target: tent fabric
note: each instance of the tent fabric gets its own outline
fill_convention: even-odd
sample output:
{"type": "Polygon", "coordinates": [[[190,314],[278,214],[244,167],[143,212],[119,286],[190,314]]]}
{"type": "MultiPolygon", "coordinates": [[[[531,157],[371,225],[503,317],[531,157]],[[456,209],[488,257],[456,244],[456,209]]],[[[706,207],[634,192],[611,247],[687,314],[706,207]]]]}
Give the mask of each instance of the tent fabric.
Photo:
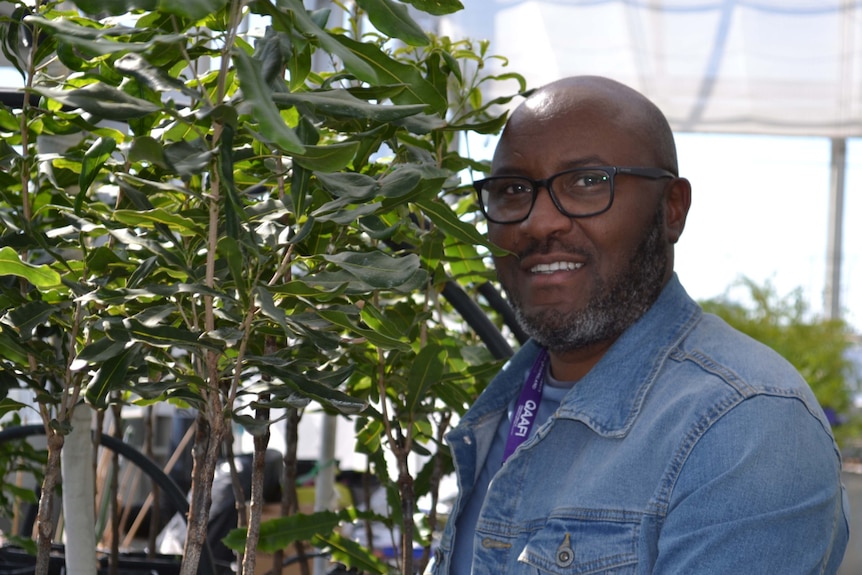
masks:
{"type": "MultiPolygon", "coordinates": [[[[675,131],[820,136],[842,138],[862,135],[862,0],[466,0],[465,9],[442,20],[440,32],[453,37],[485,38],[491,41],[490,52],[509,59],[506,68],[497,60],[489,61],[491,73],[516,72],[524,75],[532,88],[567,75],[595,74],[614,78],[646,94],[665,112],[675,131]]],[[[512,93],[513,84],[497,85],[488,98],[512,93]]]]}

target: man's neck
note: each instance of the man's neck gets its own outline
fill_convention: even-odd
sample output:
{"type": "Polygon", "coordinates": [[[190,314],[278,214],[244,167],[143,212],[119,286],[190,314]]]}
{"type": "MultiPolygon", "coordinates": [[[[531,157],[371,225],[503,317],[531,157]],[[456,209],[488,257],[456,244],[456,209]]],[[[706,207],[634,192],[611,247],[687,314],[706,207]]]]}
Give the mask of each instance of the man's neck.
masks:
{"type": "Polygon", "coordinates": [[[549,351],[550,363],[550,372],[554,379],[564,382],[576,382],[583,378],[600,360],[616,340],[603,342],[575,350],[565,351],[549,351]]]}

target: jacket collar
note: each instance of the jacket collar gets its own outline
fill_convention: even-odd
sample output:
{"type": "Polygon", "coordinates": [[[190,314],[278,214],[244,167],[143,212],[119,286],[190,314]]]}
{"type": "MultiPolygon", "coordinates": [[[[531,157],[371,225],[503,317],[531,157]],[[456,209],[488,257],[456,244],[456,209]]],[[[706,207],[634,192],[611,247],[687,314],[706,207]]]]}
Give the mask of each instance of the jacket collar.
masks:
{"type": "Polygon", "coordinates": [[[701,317],[703,311],[688,295],[674,274],[653,306],[634,324],[626,330],[588,374],[574,386],[561,403],[557,416],[581,420],[598,434],[609,437],[622,437],[626,435],[636,419],[645,398],[670,354],[701,317]]]}
{"type": "MultiPolygon", "coordinates": [[[[699,319],[702,313],[701,309],[688,295],[674,274],[652,307],[615,342],[602,358],[585,377],[575,384],[563,400],[557,412],[558,417],[576,419],[586,424],[597,434],[609,437],[622,437],[626,435],[636,419],[645,398],[667,357],[699,319]]],[[[506,364],[461,421],[470,426],[490,415],[497,416],[518,394],[539,351],[539,346],[531,339],[506,364]]]]}

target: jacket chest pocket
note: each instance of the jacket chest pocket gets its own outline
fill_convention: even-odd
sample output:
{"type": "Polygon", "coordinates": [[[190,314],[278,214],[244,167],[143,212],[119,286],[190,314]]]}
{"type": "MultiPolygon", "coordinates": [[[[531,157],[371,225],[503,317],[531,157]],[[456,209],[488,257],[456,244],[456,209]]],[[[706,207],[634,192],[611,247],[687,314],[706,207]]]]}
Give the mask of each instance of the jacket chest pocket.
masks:
{"type": "Polygon", "coordinates": [[[527,572],[556,575],[597,574],[634,574],[637,569],[637,545],[640,522],[634,517],[627,514],[615,518],[551,517],[540,530],[532,532],[518,558],[519,562],[535,569],[527,572]]]}

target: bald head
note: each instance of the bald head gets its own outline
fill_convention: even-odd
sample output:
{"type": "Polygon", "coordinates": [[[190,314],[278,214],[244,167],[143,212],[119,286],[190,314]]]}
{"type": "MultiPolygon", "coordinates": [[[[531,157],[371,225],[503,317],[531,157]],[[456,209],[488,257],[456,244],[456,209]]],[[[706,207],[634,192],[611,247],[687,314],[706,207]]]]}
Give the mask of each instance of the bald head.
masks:
{"type": "Polygon", "coordinates": [[[540,125],[544,122],[567,122],[566,130],[577,131],[584,118],[590,118],[636,141],[642,148],[651,152],[653,165],[678,174],[678,165],[673,133],[664,115],[659,108],[639,92],[614,80],[597,76],[574,76],[555,81],[536,90],[514,111],[502,135],[503,140],[511,135],[516,137],[531,125],[540,125]]]}

